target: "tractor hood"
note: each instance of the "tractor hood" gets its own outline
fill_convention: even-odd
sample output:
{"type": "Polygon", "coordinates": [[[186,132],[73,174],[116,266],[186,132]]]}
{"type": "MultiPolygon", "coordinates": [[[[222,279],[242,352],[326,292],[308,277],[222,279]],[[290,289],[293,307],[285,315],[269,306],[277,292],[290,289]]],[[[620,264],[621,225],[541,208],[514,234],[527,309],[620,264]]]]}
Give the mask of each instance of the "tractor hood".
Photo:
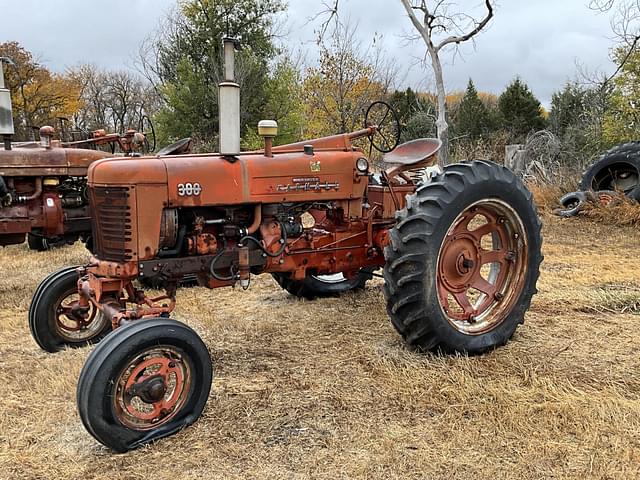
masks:
{"type": "Polygon", "coordinates": [[[234,162],[216,154],[131,158],[115,158],[102,160],[92,164],[89,170],[89,185],[94,186],[166,185],[166,205],[177,207],[193,207],[209,205],[226,205],[246,203],[274,203],[286,201],[326,201],[336,199],[359,198],[363,193],[365,182],[361,182],[356,174],[355,165],[357,159],[362,156],[362,152],[331,150],[308,155],[301,152],[277,152],[270,158],[259,152],[239,155],[234,162]]]}
{"type": "Polygon", "coordinates": [[[0,176],[82,176],[86,175],[88,167],[97,160],[113,156],[108,153],[96,150],[64,148],[58,147],[44,148],[36,144],[28,144],[24,146],[18,146],[8,150],[0,149],[0,176]]]}

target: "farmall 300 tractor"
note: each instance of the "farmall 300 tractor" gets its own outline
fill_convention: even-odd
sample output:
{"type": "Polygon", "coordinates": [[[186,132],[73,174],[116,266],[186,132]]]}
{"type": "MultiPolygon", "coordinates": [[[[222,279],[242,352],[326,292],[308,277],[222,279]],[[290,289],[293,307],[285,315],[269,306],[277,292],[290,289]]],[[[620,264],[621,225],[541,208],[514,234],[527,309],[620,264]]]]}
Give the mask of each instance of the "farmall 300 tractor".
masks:
{"type": "Polygon", "coordinates": [[[477,354],[507,343],[522,320],[535,291],[541,259],[540,225],[530,193],[508,169],[485,160],[444,166],[428,177],[419,174],[437,161],[438,140],[416,140],[397,147],[389,132],[395,114],[381,103],[370,109],[366,126],[360,131],[276,147],[271,146],[277,128],[274,122],[260,122],[259,131],[265,142],[264,151],[239,153],[239,86],[233,82],[233,42],[225,41],[225,81],[220,84],[220,153],[213,154],[102,160],[91,164],[88,180],[96,251],[88,266],[60,270],[44,280],[35,292],[29,315],[37,342],[51,352],[73,342],[75,333],[92,342],[113,329],[92,351],[79,377],[76,400],[83,424],[98,441],[120,453],[174,433],[198,419],[207,401],[212,381],[212,363],[206,345],[190,327],[171,318],[178,280],[185,274],[196,274],[203,286],[214,288],[237,285],[248,287],[252,275],[270,273],[290,294],[310,298],[361,288],[377,269],[383,268],[385,299],[392,324],[410,346],[423,350],[477,354]],[[386,168],[378,175],[372,174],[367,156],[351,142],[368,137],[374,146],[385,153],[386,168]],[[166,294],[150,299],[133,281],[151,277],[164,286],[166,294]],[[382,107],[379,119],[373,123],[372,112],[382,107]]]}

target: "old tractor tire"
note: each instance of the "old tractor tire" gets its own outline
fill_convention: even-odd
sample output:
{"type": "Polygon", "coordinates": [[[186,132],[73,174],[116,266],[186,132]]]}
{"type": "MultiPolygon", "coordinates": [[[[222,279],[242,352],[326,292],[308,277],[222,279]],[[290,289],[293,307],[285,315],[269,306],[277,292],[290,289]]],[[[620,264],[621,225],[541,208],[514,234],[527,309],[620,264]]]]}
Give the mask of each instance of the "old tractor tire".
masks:
{"type": "Polygon", "coordinates": [[[614,147],[599,157],[584,173],[579,186],[581,190],[585,190],[600,191],[604,190],[621,191],[628,195],[638,186],[640,186],[640,142],[632,142],[614,147]]]}
{"type": "Polygon", "coordinates": [[[82,369],[77,386],[77,407],[84,426],[99,442],[117,452],[124,452],[173,434],[196,421],[205,407],[209,394],[213,377],[211,357],[201,338],[189,326],[170,319],[138,320],[129,326],[118,328],[92,351],[82,369]]]}
{"type": "Polygon", "coordinates": [[[562,207],[553,211],[554,213],[561,217],[566,218],[574,216],[584,209],[585,206],[589,200],[589,196],[587,192],[579,191],[568,193],[560,198],[559,202],[562,207]]]}
{"type": "Polygon", "coordinates": [[[505,167],[486,161],[473,161],[468,163],[447,165],[443,172],[417,189],[416,193],[408,197],[406,207],[397,213],[397,223],[390,233],[391,244],[385,248],[384,287],[387,309],[393,325],[409,345],[418,349],[478,354],[507,343],[523,320],[535,292],[541,260],[541,226],[530,193],[516,176],[505,167]]]}
{"type": "Polygon", "coordinates": [[[291,278],[289,274],[276,273],[272,275],[281,287],[292,295],[310,300],[325,297],[333,297],[349,291],[363,289],[367,281],[372,278],[372,268],[363,269],[355,277],[348,279],[342,273],[331,275],[315,275],[309,274],[304,280],[295,280],[291,278]]]}
{"type": "Polygon", "coordinates": [[[86,319],[80,320],[71,316],[70,309],[77,300],[77,278],[76,267],[66,267],[51,274],[44,279],[37,288],[30,304],[28,317],[31,334],[38,345],[44,350],[50,352],[56,352],[66,347],[80,347],[97,342],[111,331],[111,323],[95,307],[91,306],[86,319]]]}
{"type": "Polygon", "coordinates": [[[41,252],[51,250],[52,246],[48,240],[45,237],[28,233],[27,236],[27,243],[30,250],[41,252]]]}

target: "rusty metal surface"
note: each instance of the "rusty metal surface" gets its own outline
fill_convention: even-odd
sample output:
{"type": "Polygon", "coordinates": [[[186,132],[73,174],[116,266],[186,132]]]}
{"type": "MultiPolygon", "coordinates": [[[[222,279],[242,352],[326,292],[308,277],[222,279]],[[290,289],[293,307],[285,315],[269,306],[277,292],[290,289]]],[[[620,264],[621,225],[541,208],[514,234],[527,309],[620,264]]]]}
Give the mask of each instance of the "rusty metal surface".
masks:
{"type": "MultiPolygon", "coordinates": [[[[137,276],[161,278],[173,285],[185,274],[196,274],[202,283],[211,288],[233,285],[238,281],[246,287],[251,275],[257,273],[285,273],[302,280],[311,272],[318,275],[340,273],[351,279],[363,268],[383,266],[384,262],[383,248],[389,244],[389,229],[395,224],[394,213],[404,207],[407,195],[417,188],[407,177],[399,180],[387,174],[385,185],[369,185],[368,177],[356,169],[356,161],[364,154],[351,146],[351,139],[370,134],[371,128],[366,130],[273,148],[271,157],[262,152],[244,153],[233,158],[223,157],[218,154],[186,155],[179,157],[143,157],[135,160],[135,167],[128,158],[111,158],[92,163],[87,174],[95,212],[93,225],[97,236],[96,256],[87,270],[87,279],[83,286],[85,299],[108,313],[115,327],[126,321],[172,311],[174,302],[164,307],[148,300],[133,302],[125,294],[137,276]],[[307,205],[305,213],[313,219],[312,224],[286,239],[280,218],[275,216],[281,205],[307,205]],[[201,217],[207,212],[237,211],[243,212],[238,224],[226,230],[230,217],[201,217]],[[165,209],[197,213],[193,216],[181,217],[180,223],[169,213],[162,215],[165,209]],[[241,240],[233,239],[234,229],[239,229],[241,240]],[[313,154],[303,149],[309,144],[314,145],[313,154]],[[162,245],[165,249],[164,257],[158,258],[162,245]],[[187,234],[176,233],[179,225],[187,234]]],[[[406,148],[402,156],[423,162],[435,158],[438,142],[423,142],[406,148]]]]}
{"type": "Polygon", "coordinates": [[[441,140],[428,138],[426,139],[417,139],[402,144],[395,148],[392,152],[385,154],[383,158],[386,163],[404,165],[414,165],[432,160],[442,146],[441,140]]]}
{"type": "Polygon", "coordinates": [[[48,149],[40,147],[32,148],[15,148],[9,151],[0,148],[0,176],[64,176],[68,175],[77,176],[85,176],[89,166],[97,160],[113,156],[108,153],[96,150],[80,149],[69,149],[54,147],[48,149]]]}
{"type": "Polygon", "coordinates": [[[459,215],[443,240],[438,257],[437,291],[441,307],[455,328],[466,334],[480,334],[494,328],[501,323],[510,312],[525,279],[527,249],[524,228],[518,216],[512,208],[498,200],[486,200],[475,203],[459,215]]]}

